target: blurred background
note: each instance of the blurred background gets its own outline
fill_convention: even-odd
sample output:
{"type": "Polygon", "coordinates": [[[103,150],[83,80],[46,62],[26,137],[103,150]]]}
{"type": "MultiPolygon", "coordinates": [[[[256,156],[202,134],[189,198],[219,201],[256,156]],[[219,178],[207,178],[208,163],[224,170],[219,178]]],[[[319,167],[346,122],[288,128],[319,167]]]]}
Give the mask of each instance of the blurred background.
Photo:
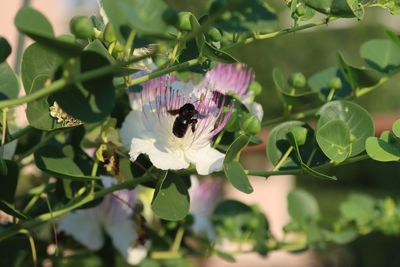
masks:
{"type": "MultiPolygon", "coordinates": [[[[254,70],[257,81],[263,86],[263,92],[255,100],[264,106],[264,121],[281,116],[282,106],[272,81],[272,68],[279,67],[287,78],[293,72],[301,72],[307,77],[321,70],[336,66],[336,54],[339,50],[348,62],[357,66],[365,65],[359,54],[360,45],[368,40],[376,38],[386,38],[382,29],[388,28],[396,32],[400,31],[400,17],[393,16],[387,11],[377,8],[368,8],[364,20],[344,19],[332,22],[327,25],[271,39],[258,41],[231,51],[234,56],[254,70]]],[[[258,203],[269,219],[272,231],[278,238],[282,236],[282,228],[288,221],[286,195],[295,187],[300,187],[308,191],[317,198],[325,221],[331,220],[338,216],[340,203],[345,200],[350,192],[365,192],[377,197],[391,196],[398,201],[400,194],[400,168],[398,163],[383,163],[367,160],[358,163],[328,170],[328,173],[336,175],[339,179],[335,182],[323,181],[307,176],[298,177],[286,176],[279,176],[268,178],[252,177],[251,182],[255,190],[251,195],[240,193],[229,184],[225,185],[226,198],[234,198],[249,204],[258,203]]],[[[385,236],[381,234],[369,234],[345,246],[332,245],[321,251],[310,250],[304,253],[292,254],[284,252],[271,252],[265,259],[253,254],[238,256],[235,264],[225,262],[214,257],[200,264],[204,266],[400,266],[400,238],[385,236]]],[[[390,130],[394,121],[400,117],[400,76],[396,75],[379,88],[355,101],[373,114],[377,135],[384,130],[390,130]]],[[[70,18],[75,15],[98,15],[97,1],[91,0],[32,0],[30,4],[44,14],[52,22],[56,35],[69,32],[68,27],[70,18]]],[[[11,66],[15,66],[18,35],[13,22],[16,12],[24,2],[20,1],[3,1],[0,11],[0,35],[5,37],[12,45],[13,54],[7,59],[11,66]]],[[[271,166],[265,156],[265,144],[248,150],[242,155],[242,163],[246,169],[259,170],[270,170],[271,166]]],[[[198,18],[205,13],[208,1],[166,0],[169,5],[179,11],[192,11],[198,18]]],[[[267,2],[276,10],[280,19],[278,29],[293,26],[285,0],[271,0],[267,2]]],[[[269,128],[259,134],[266,140],[269,128]]],[[[316,107],[322,103],[310,103],[308,107],[316,107]]],[[[27,39],[25,45],[32,41],[27,39]]]]}

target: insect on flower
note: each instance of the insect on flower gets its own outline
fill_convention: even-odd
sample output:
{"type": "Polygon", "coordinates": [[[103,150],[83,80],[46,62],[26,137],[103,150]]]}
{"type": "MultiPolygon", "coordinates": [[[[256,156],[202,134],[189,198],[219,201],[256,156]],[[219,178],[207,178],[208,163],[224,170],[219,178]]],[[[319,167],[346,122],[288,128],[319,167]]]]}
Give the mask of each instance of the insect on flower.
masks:
{"type": "Polygon", "coordinates": [[[179,81],[173,76],[165,76],[142,84],[143,88],[140,93],[131,93],[132,110],[125,119],[120,133],[122,141],[126,147],[130,149],[130,157],[132,162],[142,153],[147,154],[155,167],[165,170],[172,169],[181,169],[189,167],[190,163],[194,163],[199,174],[208,174],[212,172],[221,170],[224,154],[211,147],[210,143],[213,137],[221,131],[227,122],[232,112],[233,103],[225,107],[225,97],[206,85],[196,87],[191,83],[186,83],[179,81]],[[191,130],[187,131],[190,125],[191,130]]]}

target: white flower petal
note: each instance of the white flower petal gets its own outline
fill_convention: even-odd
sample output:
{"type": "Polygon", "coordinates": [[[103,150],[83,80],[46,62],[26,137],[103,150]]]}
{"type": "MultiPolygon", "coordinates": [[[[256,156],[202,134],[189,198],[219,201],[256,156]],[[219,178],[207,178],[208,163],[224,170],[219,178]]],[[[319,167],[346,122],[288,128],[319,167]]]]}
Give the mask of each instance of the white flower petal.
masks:
{"type": "Polygon", "coordinates": [[[139,245],[136,247],[129,247],[128,250],[128,255],[126,259],[128,263],[134,265],[138,264],[146,257],[151,244],[152,243],[148,240],[147,240],[144,245],[139,245]]]}
{"type": "Polygon", "coordinates": [[[199,149],[189,149],[186,153],[187,158],[188,156],[189,161],[195,164],[197,172],[201,175],[207,175],[213,172],[222,170],[223,166],[222,166],[225,155],[213,148],[209,144],[199,149]]]}
{"type": "Polygon", "coordinates": [[[253,101],[252,106],[251,112],[256,115],[259,119],[261,121],[262,121],[263,115],[264,114],[262,105],[258,103],[254,102],[253,101]]]}
{"type": "Polygon", "coordinates": [[[134,222],[131,220],[126,220],[116,223],[110,225],[106,225],[106,230],[111,238],[113,243],[116,248],[127,261],[127,262],[131,264],[135,264],[139,263],[142,259],[146,257],[148,248],[139,245],[139,246],[134,248],[133,246],[135,242],[138,238],[138,235],[136,231],[134,222]]]}
{"type": "Polygon", "coordinates": [[[82,211],[77,211],[60,220],[57,230],[59,232],[63,231],[68,234],[74,237],[74,239],[87,247],[91,250],[98,250],[103,246],[104,242],[103,234],[99,223],[96,219],[88,215],[82,211]]]}
{"type": "Polygon", "coordinates": [[[253,101],[251,104],[251,100],[253,97],[253,92],[251,91],[246,94],[241,96],[240,99],[240,100],[246,107],[249,111],[249,112],[254,114],[258,117],[260,121],[262,121],[263,115],[263,110],[262,105],[253,101]]]}
{"type": "Polygon", "coordinates": [[[176,170],[177,169],[188,168],[190,164],[185,159],[184,154],[182,150],[177,149],[173,151],[161,141],[152,139],[145,139],[133,138],[130,150],[131,161],[133,161],[142,153],[147,154],[154,166],[160,169],[165,170],[172,169],[176,170]]]}

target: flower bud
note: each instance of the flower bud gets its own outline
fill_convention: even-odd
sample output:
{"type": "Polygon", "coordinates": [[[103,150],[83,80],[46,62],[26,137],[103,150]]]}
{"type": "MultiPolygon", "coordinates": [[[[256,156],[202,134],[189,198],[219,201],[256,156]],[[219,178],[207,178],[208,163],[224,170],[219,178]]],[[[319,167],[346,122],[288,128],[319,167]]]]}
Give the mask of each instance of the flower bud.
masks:
{"type": "Polygon", "coordinates": [[[207,33],[209,37],[212,41],[216,42],[220,41],[222,36],[220,31],[216,28],[215,27],[211,27],[208,32],[209,33],[207,33]]]}
{"type": "Polygon", "coordinates": [[[354,143],[357,139],[356,136],[351,133],[350,134],[350,143],[354,143]]]}
{"type": "Polygon", "coordinates": [[[253,134],[253,135],[258,133],[261,129],[261,123],[257,116],[256,115],[251,113],[248,113],[243,116],[241,125],[242,131],[243,129],[246,133],[253,134]]]}
{"type": "Polygon", "coordinates": [[[289,129],[289,132],[292,133],[298,145],[301,146],[305,144],[306,142],[308,130],[307,128],[300,126],[296,126],[289,129]]]}
{"type": "Polygon", "coordinates": [[[77,38],[81,38],[84,39],[92,37],[94,26],[92,21],[90,18],[83,16],[78,16],[71,19],[70,24],[70,30],[77,38]]]}
{"type": "Polygon", "coordinates": [[[239,130],[240,128],[240,115],[237,109],[234,109],[234,110],[231,115],[231,116],[226,124],[224,129],[229,132],[235,132],[239,130]]]}
{"type": "Polygon", "coordinates": [[[328,87],[332,89],[338,89],[342,88],[342,83],[341,79],[337,77],[332,77],[334,78],[331,78],[328,84],[328,87]]]}
{"type": "Polygon", "coordinates": [[[191,22],[190,21],[191,13],[189,12],[179,12],[179,28],[182,30],[190,31],[192,28],[191,22]]]}
{"type": "Polygon", "coordinates": [[[305,15],[306,14],[306,10],[304,6],[302,5],[301,5],[297,7],[295,11],[296,15],[300,17],[305,15]]]}
{"type": "Polygon", "coordinates": [[[168,8],[163,12],[162,17],[163,21],[169,25],[175,26],[178,25],[179,21],[179,19],[178,12],[171,8],[168,8]]]}
{"type": "Polygon", "coordinates": [[[288,80],[289,85],[293,87],[294,88],[301,88],[305,86],[306,84],[306,80],[305,76],[301,73],[300,72],[296,72],[291,74],[288,80]]]}
{"type": "Polygon", "coordinates": [[[252,82],[254,83],[250,84],[249,89],[251,91],[253,91],[255,96],[260,94],[262,90],[262,89],[261,85],[257,82],[252,82]]]}

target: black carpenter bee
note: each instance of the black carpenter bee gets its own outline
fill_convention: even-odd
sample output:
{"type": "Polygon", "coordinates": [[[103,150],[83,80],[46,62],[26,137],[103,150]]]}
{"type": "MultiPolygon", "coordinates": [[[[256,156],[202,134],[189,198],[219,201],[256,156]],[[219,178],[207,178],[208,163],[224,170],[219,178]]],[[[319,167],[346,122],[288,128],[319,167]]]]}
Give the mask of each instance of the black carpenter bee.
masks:
{"type": "Polygon", "coordinates": [[[195,127],[198,121],[196,118],[199,118],[199,114],[194,105],[190,103],[187,103],[178,109],[174,110],[168,110],[168,113],[172,115],[178,115],[175,120],[174,122],[172,131],[175,136],[179,138],[183,138],[186,133],[189,126],[190,125],[191,125],[191,129],[193,133],[195,131],[195,127]]]}

